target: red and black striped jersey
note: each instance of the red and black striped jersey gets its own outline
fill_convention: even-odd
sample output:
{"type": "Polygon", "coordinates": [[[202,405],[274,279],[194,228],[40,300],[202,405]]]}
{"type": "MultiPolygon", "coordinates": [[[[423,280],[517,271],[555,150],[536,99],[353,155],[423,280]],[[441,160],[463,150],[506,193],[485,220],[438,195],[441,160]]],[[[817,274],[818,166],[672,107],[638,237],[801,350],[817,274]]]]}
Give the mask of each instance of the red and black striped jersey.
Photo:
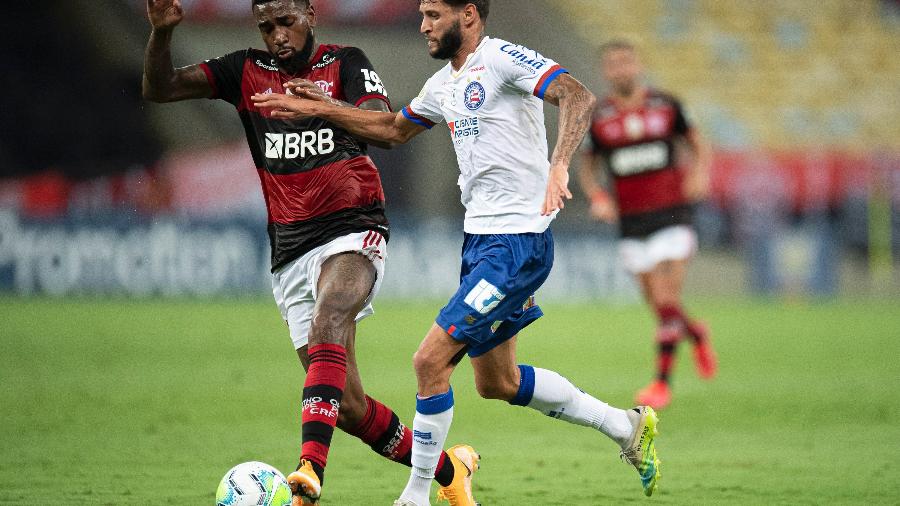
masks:
{"type": "Polygon", "coordinates": [[[621,235],[628,237],[645,236],[667,226],[691,223],[692,206],[685,199],[682,187],[683,174],[678,165],[675,148],[677,139],[686,135],[690,129],[679,102],[670,95],[652,89],[647,91],[642,105],[634,109],[622,110],[610,96],[598,105],[590,132],[594,153],[602,157],[613,183],[620,214],[621,235]]]}
{"type": "Polygon", "coordinates": [[[235,106],[241,119],[260,180],[267,208],[273,271],[314,248],[348,233],[376,230],[386,238],[390,235],[384,209],[384,195],[378,170],[367,154],[367,145],[336,125],[316,117],[293,120],[272,119],[269,111],[257,109],[250,99],[256,93],[284,93],[283,83],[297,77],[315,82],[331,97],[357,106],[370,99],[382,100],[390,105],[384,86],[365,54],[358,48],[322,44],[307,66],[294,75],[283,73],[269,52],[251,49],[234,52],[201,64],[214,91],[212,98],[225,100],[235,106]]]}

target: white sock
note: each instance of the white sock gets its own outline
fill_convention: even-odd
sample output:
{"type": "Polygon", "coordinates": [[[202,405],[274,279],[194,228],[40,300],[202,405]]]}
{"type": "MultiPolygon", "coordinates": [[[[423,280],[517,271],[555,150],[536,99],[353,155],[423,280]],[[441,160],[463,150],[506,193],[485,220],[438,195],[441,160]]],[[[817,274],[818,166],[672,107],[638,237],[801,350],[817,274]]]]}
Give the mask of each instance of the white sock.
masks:
{"type": "Polygon", "coordinates": [[[628,444],[634,429],[626,411],[611,406],[582,391],[556,372],[524,365],[520,365],[520,391],[511,404],[523,405],[536,410],[548,416],[578,425],[592,427],[606,435],[623,447],[628,444]]]}
{"type": "Polygon", "coordinates": [[[604,421],[599,429],[600,431],[615,441],[620,447],[624,449],[629,445],[634,434],[635,428],[628,413],[630,413],[639,419],[639,417],[634,410],[624,410],[611,407],[604,421]]]}
{"type": "Polygon", "coordinates": [[[410,478],[400,498],[414,502],[418,506],[430,506],[430,494],[432,481],[452,422],[453,412],[453,393],[451,388],[447,393],[423,399],[417,398],[416,414],[413,421],[413,442],[411,456],[412,468],[410,478]]]}

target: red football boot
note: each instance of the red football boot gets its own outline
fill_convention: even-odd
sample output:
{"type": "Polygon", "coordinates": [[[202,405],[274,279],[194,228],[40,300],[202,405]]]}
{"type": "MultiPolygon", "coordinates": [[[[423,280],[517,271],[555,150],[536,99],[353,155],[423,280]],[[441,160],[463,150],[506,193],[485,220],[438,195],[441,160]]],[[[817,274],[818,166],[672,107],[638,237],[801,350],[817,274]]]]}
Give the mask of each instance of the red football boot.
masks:
{"type": "Polygon", "coordinates": [[[672,394],[668,383],[660,380],[655,380],[653,383],[641,390],[636,395],[636,400],[638,404],[650,406],[656,410],[660,410],[666,407],[671,401],[672,394]]]}

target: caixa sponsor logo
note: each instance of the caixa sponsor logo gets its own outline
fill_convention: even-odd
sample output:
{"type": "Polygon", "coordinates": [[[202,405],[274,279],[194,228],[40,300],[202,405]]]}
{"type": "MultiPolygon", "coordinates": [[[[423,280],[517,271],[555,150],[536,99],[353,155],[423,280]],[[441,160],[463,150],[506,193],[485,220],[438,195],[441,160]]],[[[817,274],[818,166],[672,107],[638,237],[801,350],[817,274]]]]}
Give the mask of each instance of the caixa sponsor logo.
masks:
{"type": "Polygon", "coordinates": [[[323,128],[316,131],[305,131],[298,133],[265,133],[265,157],[271,159],[293,159],[332,153],[335,148],[333,129],[323,128]]]}
{"type": "Polygon", "coordinates": [[[472,138],[477,137],[480,133],[480,122],[478,117],[467,117],[452,121],[447,123],[451,134],[451,138],[455,141],[461,141],[467,138],[472,138]]]}
{"type": "Polygon", "coordinates": [[[515,61],[517,65],[529,67],[535,70],[540,70],[547,64],[547,60],[542,57],[536,52],[525,47],[512,44],[505,44],[499,49],[504,53],[508,54],[515,61]]]}

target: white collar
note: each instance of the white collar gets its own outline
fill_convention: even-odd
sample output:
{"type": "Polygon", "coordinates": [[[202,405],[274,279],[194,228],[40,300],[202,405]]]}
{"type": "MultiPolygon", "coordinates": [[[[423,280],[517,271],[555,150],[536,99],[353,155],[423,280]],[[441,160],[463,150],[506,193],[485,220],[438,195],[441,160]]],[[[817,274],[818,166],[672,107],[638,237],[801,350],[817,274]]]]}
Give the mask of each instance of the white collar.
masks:
{"type": "Polygon", "coordinates": [[[457,77],[462,74],[465,69],[467,69],[470,63],[473,58],[483,46],[487,43],[490,38],[489,36],[484,36],[474,51],[469,54],[466,58],[463,64],[458,71],[454,71],[452,66],[452,62],[448,63],[448,66],[452,77],[457,77]]]}

